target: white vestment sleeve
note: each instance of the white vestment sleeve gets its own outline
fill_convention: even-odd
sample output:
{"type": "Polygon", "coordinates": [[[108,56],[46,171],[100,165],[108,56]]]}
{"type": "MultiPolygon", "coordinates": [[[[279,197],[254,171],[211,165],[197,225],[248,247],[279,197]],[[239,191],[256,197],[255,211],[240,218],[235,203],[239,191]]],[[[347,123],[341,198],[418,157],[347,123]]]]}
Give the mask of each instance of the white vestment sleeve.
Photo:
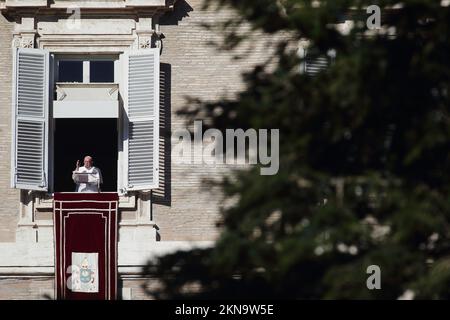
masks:
{"type": "Polygon", "coordinates": [[[74,170],[72,174],[72,178],[75,183],[79,183],[78,175],[75,173],[78,171],[74,170]]]}

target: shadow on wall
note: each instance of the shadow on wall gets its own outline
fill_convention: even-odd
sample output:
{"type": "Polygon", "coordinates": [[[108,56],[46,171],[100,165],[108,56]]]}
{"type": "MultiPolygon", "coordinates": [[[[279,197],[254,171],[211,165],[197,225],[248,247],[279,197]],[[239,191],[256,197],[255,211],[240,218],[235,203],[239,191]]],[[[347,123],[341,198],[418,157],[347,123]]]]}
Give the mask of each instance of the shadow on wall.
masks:
{"type": "MultiPolygon", "coordinates": [[[[165,26],[169,25],[176,26],[185,18],[189,17],[189,13],[195,10],[184,0],[180,0],[175,3],[173,10],[165,13],[159,18],[158,22],[160,26],[165,26]]],[[[163,33],[158,34],[154,33],[151,40],[153,47],[159,40],[161,45],[160,49],[162,55],[164,48],[164,42],[163,40],[165,37],[163,33]]],[[[155,29],[155,25],[153,25],[153,29],[155,29]]]]}
{"type": "Polygon", "coordinates": [[[165,13],[165,14],[160,17],[159,22],[160,25],[178,25],[179,22],[183,20],[183,18],[189,17],[189,12],[192,12],[194,9],[184,0],[179,0],[175,3],[173,11],[165,13]]]}
{"type": "Polygon", "coordinates": [[[160,123],[159,160],[159,188],[152,191],[152,203],[168,206],[171,206],[171,64],[161,63],[160,68],[160,123]]]}
{"type": "MultiPolygon", "coordinates": [[[[160,68],[160,130],[159,153],[159,188],[153,190],[151,195],[152,203],[167,206],[171,206],[171,65],[166,63],[161,63],[160,68]]],[[[189,13],[194,10],[185,0],[180,0],[175,3],[173,11],[167,13],[160,17],[159,22],[160,25],[177,25],[184,18],[189,17],[189,13]]],[[[161,35],[161,52],[163,49],[164,35],[161,35]]]]}
{"type": "MultiPolygon", "coordinates": [[[[159,153],[159,188],[152,191],[151,195],[152,203],[167,206],[171,206],[171,65],[166,63],[161,63],[160,68],[160,130],[159,153]]],[[[185,18],[189,17],[189,13],[195,10],[184,0],[178,0],[175,4],[173,10],[162,15],[159,20],[159,25],[177,25],[185,18]]],[[[161,41],[161,51],[163,51],[164,35],[162,34],[158,37],[161,41]]]]}

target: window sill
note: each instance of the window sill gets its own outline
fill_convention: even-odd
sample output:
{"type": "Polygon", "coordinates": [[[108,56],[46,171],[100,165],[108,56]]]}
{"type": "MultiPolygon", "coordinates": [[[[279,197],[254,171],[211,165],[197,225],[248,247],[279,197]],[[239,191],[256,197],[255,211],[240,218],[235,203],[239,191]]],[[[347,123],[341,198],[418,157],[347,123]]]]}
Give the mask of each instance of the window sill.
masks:
{"type": "MultiPolygon", "coordinates": [[[[53,209],[53,196],[48,194],[46,195],[37,197],[35,201],[35,206],[36,210],[43,211],[48,211],[53,209]]],[[[119,196],[119,209],[132,209],[136,208],[136,196],[134,195],[127,196],[121,195],[123,196],[119,196]]]]}
{"type": "Polygon", "coordinates": [[[67,83],[57,82],[56,87],[57,101],[118,101],[118,91],[119,85],[116,83],[67,83]]]}

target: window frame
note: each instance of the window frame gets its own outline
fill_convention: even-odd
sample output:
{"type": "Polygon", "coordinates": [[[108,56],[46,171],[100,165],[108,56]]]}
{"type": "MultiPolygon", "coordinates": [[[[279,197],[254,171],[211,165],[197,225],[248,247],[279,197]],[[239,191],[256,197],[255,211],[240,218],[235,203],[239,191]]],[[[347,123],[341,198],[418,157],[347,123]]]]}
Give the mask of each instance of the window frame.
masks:
{"type": "Polygon", "coordinates": [[[119,64],[119,54],[88,54],[90,55],[82,54],[72,54],[55,54],[54,63],[54,75],[55,83],[59,82],[59,61],[83,61],[83,82],[77,82],[83,84],[88,84],[103,83],[101,82],[90,82],[90,61],[114,61],[114,81],[109,83],[113,83],[118,84],[120,79],[119,74],[118,75],[120,69],[119,64]]]}
{"type": "MultiPolygon", "coordinates": [[[[59,70],[59,61],[63,60],[68,61],[83,61],[83,82],[78,83],[81,85],[97,85],[102,83],[96,82],[90,82],[90,61],[114,61],[114,82],[109,84],[119,84],[121,77],[120,61],[119,59],[121,53],[107,54],[85,54],[69,53],[61,54],[53,53],[53,59],[51,75],[53,78],[53,83],[51,83],[52,94],[55,89],[58,82],[59,70]]],[[[51,115],[49,115],[50,128],[49,135],[49,150],[48,154],[49,160],[48,170],[49,172],[48,189],[47,194],[50,195],[55,192],[54,187],[54,149],[55,145],[54,141],[55,129],[55,118],[51,115]]],[[[123,147],[123,128],[121,124],[122,122],[121,103],[119,99],[119,114],[117,120],[117,129],[118,133],[117,138],[118,139],[117,144],[117,191],[122,197],[125,193],[122,190],[121,185],[122,179],[121,174],[123,174],[122,165],[120,158],[120,154],[123,147]]],[[[51,105],[53,100],[52,98],[51,105]]]]}
{"type": "MultiPolygon", "coordinates": [[[[127,50],[120,52],[109,54],[84,54],[68,53],[60,54],[51,50],[39,49],[45,51],[49,57],[48,70],[47,68],[48,107],[46,124],[48,129],[45,141],[47,148],[44,155],[47,160],[45,167],[47,171],[46,177],[47,187],[45,190],[38,190],[50,196],[55,191],[54,176],[55,119],[52,115],[55,88],[58,81],[59,65],[59,61],[65,60],[74,61],[83,61],[83,83],[78,83],[82,85],[99,84],[98,82],[91,83],[89,77],[90,65],[90,61],[114,61],[114,84],[118,85],[121,98],[119,96],[119,115],[117,119],[118,143],[117,154],[117,192],[122,196],[129,196],[138,191],[147,191],[159,187],[159,117],[160,55],[160,51],[156,48],[144,50],[127,50]],[[126,152],[128,152],[128,122],[126,121],[128,116],[127,106],[128,102],[128,89],[126,84],[128,81],[128,61],[125,66],[123,58],[132,56],[153,56],[155,65],[153,81],[149,82],[154,85],[154,113],[151,117],[154,125],[153,138],[154,149],[153,158],[154,163],[153,176],[151,182],[146,182],[139,186],[129,188],[124,184],[128,184],[128,167],[129,165],[126,152]]],[[[13,141],[17,138],[13,135],[13,141]]]]}

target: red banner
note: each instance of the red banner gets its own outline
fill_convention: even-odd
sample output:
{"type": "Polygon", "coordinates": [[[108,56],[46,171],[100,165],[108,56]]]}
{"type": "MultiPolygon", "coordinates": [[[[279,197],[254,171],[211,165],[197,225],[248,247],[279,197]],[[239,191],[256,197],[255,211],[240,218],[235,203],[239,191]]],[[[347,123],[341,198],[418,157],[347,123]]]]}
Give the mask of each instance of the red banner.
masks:
{"type": "Polygon", "coordinates": [[[115,300],[117,296],[117,219],[118,197],[117,193],[54,193],[54,226],[55,248],[55,290],[57,299],[78,300],[115,300]]]}

